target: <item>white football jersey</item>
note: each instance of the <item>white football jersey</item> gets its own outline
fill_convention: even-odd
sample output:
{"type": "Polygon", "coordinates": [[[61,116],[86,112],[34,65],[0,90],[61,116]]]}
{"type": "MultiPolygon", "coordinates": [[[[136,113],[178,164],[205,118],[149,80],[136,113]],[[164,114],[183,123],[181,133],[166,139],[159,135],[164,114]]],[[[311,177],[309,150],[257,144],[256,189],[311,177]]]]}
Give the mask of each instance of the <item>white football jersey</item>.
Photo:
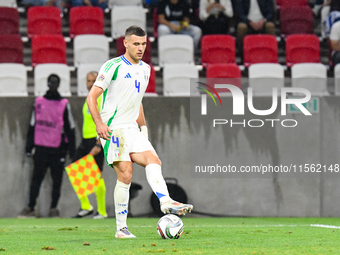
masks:
{"type": "Polygon", "coordinates": [[[101,109],[101,117],[104,123],[105,123],[112,129],[128,127],[137,127],[137,120],[141,103],[146,89],[148,85],[150,74],[150,66],[141,60],[139,64],[133,64],[130,62],[122,55],[122,56],[111,59],[104,63],[99,71],[98,76],[94,85],[103,89],[103,95],[101,109]]]}

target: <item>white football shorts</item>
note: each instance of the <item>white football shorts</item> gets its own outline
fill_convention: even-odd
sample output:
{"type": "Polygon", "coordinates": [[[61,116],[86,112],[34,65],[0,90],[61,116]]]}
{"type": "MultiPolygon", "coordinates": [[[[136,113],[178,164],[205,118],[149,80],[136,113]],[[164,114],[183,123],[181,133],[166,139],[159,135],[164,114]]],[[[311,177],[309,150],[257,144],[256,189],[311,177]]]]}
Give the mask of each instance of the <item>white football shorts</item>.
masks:
{"type": "Polygon", "coordinates": [[[124,161],[131,161],[130,154],[135,153],[146,151],[155,151],[149,140],[142,134],[138,128],[133,128],[132,127],[128,128],[114,129],[113,128],[110,141],[105,140],[100,138],[103,149],[106,161],[108,165],[112,165],[113,162],[124,161]]]}

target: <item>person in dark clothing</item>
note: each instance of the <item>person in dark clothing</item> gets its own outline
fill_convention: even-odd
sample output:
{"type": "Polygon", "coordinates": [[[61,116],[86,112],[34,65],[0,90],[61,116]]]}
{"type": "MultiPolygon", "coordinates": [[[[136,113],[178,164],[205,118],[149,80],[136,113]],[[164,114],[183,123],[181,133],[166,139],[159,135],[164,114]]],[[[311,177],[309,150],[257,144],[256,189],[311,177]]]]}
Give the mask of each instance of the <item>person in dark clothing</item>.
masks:
{"type": "Polygon", "coordinates": [[[242,51],[243,43],[243,38],[248,34],[264,33],[269,34],[275,35],[275,31],[274,16],[275,13],[273,0],[239,0],[234,2],[238,18],[237,33],[237,40],[238,46],[240,51],[242,51]]]}
{"type": "Polygon", "coordinates": [[[59,212],[57,206],[60,196],[60,192],[67,151],[69,151],[70,157],[73,157],[75,152],[75,126],[69,102],[67,99],[61,97],[57,90],[61,79],[57,75],[53,74],[48,77],[48,85],[49,89],[44,96],[36,98],[27,136],[26,147],[26,155],[30,156],[34,147],[35,151],[33,158],[34,166],[30,189],[29,202],[18,217],[35,217],[36,214],[34,209],[41,185],[48,168],[50,168],[53,182],[52,193],[52,199],[49,213],[49,217],[59,217],[59,212]]]}

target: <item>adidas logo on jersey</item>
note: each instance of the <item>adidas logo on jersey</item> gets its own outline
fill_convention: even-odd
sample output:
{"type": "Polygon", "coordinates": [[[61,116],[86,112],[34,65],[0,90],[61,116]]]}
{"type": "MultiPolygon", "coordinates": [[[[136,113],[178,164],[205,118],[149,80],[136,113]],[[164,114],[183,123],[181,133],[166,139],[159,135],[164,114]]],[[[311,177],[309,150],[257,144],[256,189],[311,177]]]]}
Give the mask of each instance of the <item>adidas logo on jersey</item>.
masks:
{"type": "Polygon", "coordinates": [[[130,74],[128,72],[124,78],[132,78],[130,74]]]}

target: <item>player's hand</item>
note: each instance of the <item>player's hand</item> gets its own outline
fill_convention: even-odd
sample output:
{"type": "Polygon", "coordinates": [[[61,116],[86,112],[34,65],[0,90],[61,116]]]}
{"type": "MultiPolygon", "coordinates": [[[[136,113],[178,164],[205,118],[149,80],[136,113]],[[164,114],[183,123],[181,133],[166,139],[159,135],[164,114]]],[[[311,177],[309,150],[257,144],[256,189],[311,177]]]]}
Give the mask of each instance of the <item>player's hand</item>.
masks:
{"type": "Polygon", "coordinates": [[[103,139],[108,140],[110,140],[111,136],[111,131],[109,127],[104,123],[101,123],[96,126],[98,136],[103,139]]]}

